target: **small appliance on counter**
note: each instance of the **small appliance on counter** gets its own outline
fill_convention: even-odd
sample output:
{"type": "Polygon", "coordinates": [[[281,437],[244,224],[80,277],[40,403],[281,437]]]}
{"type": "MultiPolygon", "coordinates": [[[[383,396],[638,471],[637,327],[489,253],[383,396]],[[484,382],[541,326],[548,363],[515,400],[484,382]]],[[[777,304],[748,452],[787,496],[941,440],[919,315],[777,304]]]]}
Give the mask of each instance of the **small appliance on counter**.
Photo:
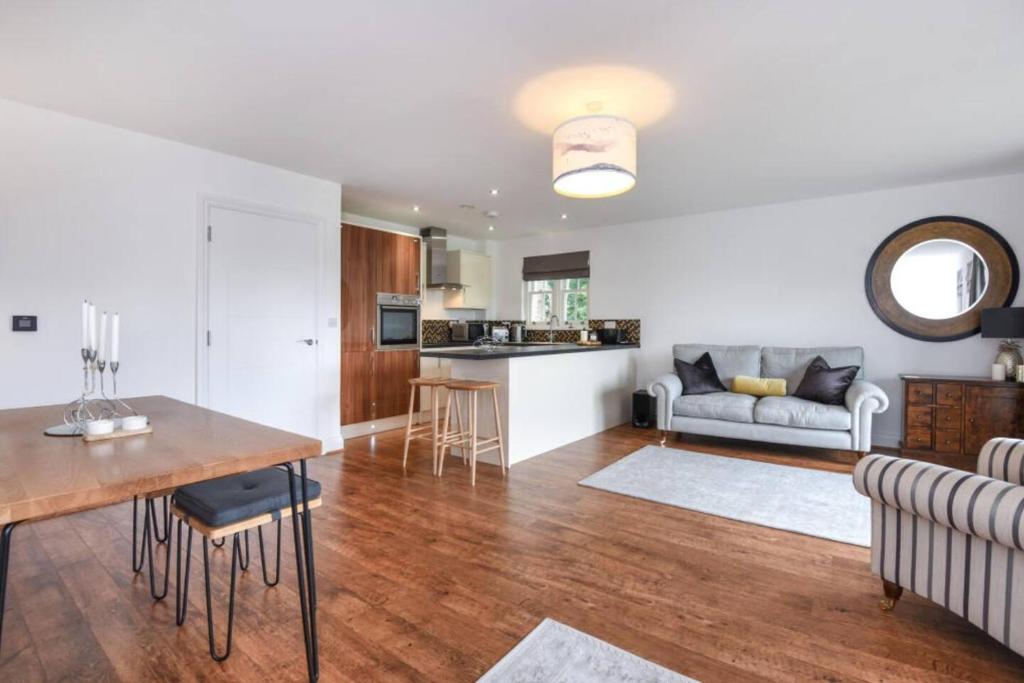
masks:
{"type": "Polygon", "coordinates": [[[518,323],[511,324],[510,333],[510,340],[514,342],[521,342],[525,341],[525,325],[518,323]]]}
{"type": "Polygon", "coordinates": [[[622,330],[617,328],[605,328],[597,330],[597,339],[603,345],[618,344],[622,344],[622,330]]]}
{"type": "Polygon", "coordinates": [[[473,342],[483,337],[488,336],[487,324],[483,322],[455,322],[451,324],[451,335],[452,341],[465,342],[473,342]]]}
{"type": "Polygon", "coordinates": [[[491,329],[491,337],[495,343],[507,343],[509,340],[509,327],[502,325],[493,325],[491,329]]]}

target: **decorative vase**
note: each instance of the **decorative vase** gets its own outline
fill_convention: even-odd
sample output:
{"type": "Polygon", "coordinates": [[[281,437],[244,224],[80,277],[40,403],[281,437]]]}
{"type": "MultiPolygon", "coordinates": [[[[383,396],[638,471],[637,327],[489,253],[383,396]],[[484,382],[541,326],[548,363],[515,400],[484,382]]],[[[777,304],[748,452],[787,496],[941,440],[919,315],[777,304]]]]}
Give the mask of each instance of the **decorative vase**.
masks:
{"type": "Polygon", "coordinates": [[[1024,358],[1022,358],[1020,346],[1017,342],[1010,340],[1006,340],[1000,344],[999,351],[994,362],[1004,365],[1006,369],[1006,376],[1011,378],[1016,376],[1016,368],[1024,363],[1024,358]]]}

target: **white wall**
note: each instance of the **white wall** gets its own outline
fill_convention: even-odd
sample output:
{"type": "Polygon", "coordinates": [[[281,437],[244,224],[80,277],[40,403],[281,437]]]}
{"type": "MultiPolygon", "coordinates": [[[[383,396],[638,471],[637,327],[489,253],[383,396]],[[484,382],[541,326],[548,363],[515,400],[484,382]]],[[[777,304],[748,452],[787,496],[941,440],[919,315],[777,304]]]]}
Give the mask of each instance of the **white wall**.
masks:
{"type": "Polygon", "coordinates": [[[5,367],[0,393],[0,408],[69,401],[81,388],[80,303],[87,297],[108,311],[119,310],[122,318],[122,355],[119,388],[122,395],[163,394],[187,401],[196,400],[196,301],[198,208],[200,195],[210,194],[322,217],[325,228],[318,352],[321,371],[318,421],[322,438],[328,446],[339,447],[339,326],[328,327],[328,318],[338,318],[340,185],[233,157],[0,99],[0,351],[5,367]],[[12,314],[39,315],[38,333],[12,333],[8,322],[12,314]]]}
{"type": "Polygon", "coordinates": [[[522,257],[532,255],[584,249],[591,250],[591,315],[595,318],[641,318],[643,343],[637,375],[640,387],[657,374],[671,370],[671,344],[682,342],[795,346],[863,345],[866,375],[888,393],[893,405],[875,421],[875,441],[888,446],[898,442],[902,409],[898,373],[930,373],[987,376],[999,342],[977,336],[956,342],[928,343],[901,336],[883,324],[870,309],[863,289],[866,264],[876,246],[891,232],[913,220],[935,215],[958,215],[980,220],[1003,234],[1019,256],[1024,252],[1024,174],[946,183],[717,212],[504,241],[496,244],[496,318],[517,316],[520,310],[522,257]]]}
{"type": "MultiPolygon", "coordinates": [[[[487,320],[489,311],[476,309],[444,309],[443,297],[444,291],[437,289],[425,289],[426,269],[426,247],[421,250],[422,304],[421,315],[423,320],[487,320]]],[[[345,212],[341,215],[343,222],[359,226],[409,234],[420,236],[419,228],[345,212]]],[[[491,242],[486,240],[476,240],[448,234],[448,250],[464,250],[482,253],[489,253],[491,242]]]]}

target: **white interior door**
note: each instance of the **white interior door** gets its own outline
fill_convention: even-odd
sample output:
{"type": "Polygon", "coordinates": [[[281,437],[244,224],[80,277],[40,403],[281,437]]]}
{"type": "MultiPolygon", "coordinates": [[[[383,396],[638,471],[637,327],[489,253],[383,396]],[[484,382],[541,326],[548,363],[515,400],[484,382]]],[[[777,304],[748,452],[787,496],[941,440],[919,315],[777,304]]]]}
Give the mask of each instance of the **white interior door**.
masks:
{"type": "Polygon", "coordinates": [[[308,222],[222,207],[211,207],[209,214],[210,239],[207,245],[208,386],[208,407],[263,424],[313,437],[317,436],[317,349],[316,345],[318,248],[318,227],[308,222]]]}

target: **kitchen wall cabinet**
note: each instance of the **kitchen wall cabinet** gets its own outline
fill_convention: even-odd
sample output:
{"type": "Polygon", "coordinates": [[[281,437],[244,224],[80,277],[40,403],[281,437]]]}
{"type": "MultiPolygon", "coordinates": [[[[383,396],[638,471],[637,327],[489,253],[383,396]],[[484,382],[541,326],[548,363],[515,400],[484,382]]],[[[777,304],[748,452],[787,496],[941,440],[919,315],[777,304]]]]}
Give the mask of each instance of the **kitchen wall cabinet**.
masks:
{"type": "Polygon", "coordinates": [[[486,309],[490,307],[491,299],[491,262],[489,256],[466,250],[456,250],[447,252],[447,280],[464,284],[463,290],[445,291],[444,307],[459,309],[486,309]]]}
{"type": "Polygon", "coordinates": [[[418,294],[420,287],[420,240],[416,237],[344,224],[341,229],[341,424],[353,424],[386,418],[404,413],[408,405],[408,380],[418,375],[419,352],[415,350],[377,351],[376,346],[376,297],[378,292],[409,294],[418,294]]]}

